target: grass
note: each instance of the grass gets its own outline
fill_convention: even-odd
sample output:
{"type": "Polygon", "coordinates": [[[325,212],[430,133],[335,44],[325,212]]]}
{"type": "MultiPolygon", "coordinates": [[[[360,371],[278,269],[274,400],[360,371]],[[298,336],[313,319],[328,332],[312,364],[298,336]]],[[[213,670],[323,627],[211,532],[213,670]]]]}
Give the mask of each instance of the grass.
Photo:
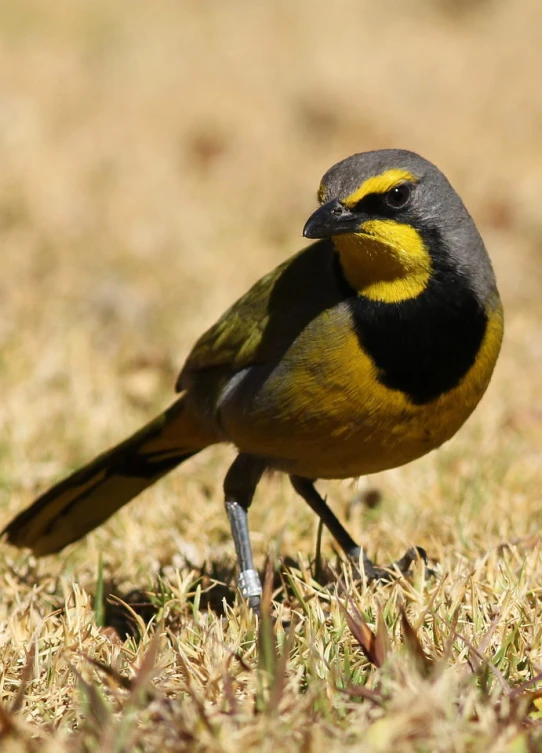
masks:
{"type": "Polygon", "coordinates": [[[320,484],[342,521],[380,563],[389,562],[414,543],[428,549],[434,577],[417,564],[412,578],[377,587],[355,584],[324,531],[320,572],[315,565],[317,526],[313,515],[280,476],[263,482],[251,511],[251,533],[259,569],[268,571],[264,614],[258,622],[235,592],[235,562],[220,490],[232,449],[215,447],[191,460],[76,546],[40,561],[5,545],[0,548],[0,748],[4,751],[311,751],[495,751],[527,753],[541,748],[542,671],[540,510],[542,426],[540,403],[540,130],[542,126],[540,4],[534,0],[511,3],[412,0],[410,4],[307,0],[296,3],[128,3],[21,0],[0,5],[0,234],[2,257],[0,336],[0,501],[2,524],[61,475],[136,428],[171,401],[174,378],[195,338],[255,279],[301,246],[300,229],[313,207],[318,180],[330,164],[355,151],[394,145],[417,150],[440,165],[463,196],[484,235],[495,266],[506,311],[506,340],[490,389],[472,419],[447,446],[412,465],[357,482],[320,484]]]}

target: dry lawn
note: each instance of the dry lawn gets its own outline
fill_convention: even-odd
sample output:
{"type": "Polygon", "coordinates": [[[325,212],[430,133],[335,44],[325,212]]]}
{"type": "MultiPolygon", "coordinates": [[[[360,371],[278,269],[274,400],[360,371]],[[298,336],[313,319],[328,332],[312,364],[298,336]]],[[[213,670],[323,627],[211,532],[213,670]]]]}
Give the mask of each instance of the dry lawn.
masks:
{"type": "Polygon", "coordinates": [[[542,209],[542,5],[539,0],[303,0],[247,1],[3,0],[0,4],[0,234],[1,524],[69,470],[132,431],[171,401],[174,378],[195,337],[261,274],[298,249],[320,177],[330,164],[355,151],[390,146],[416,149],[443,168],[472,210],[494,260],[508,319],[505,343],[492,385],[473,419],[447,447],[408,467],[357,482],[322,484],[336,509],[370,554],[384,564],[415,542],[429,550],[435,577],[417,567],[412,580],[376,587],[355,586],[323,533],[324,574],[315,572],[316,520],[281,477],[261,484],[250,519],[258,566],[271,562],[267,615],[259,624],[235,595],[233,550],[220,490],[232,449],[211,449],[189,462],[80,543],[45,561],[2,545],[0,603],[0,748],[2,752],[135,751],[506,751],[513,753],[542,750],[538,694],[542,695],[542,549],[540,541],[542,472],[541,299],[542,209]]]}

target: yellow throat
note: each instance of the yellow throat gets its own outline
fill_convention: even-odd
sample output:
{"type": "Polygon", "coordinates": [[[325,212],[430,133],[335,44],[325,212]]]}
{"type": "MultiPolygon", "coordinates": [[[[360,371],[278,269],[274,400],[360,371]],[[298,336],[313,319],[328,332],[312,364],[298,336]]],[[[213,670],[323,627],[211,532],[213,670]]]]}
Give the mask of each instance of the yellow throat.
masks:
{"type": "Polygon", "coordinates": [[[431,257],[420,235],[414,227],[391,220],[369,220],[364,223],[358,233],[335,236],[332,241],[339,255],[344,274],[350,285],[357,290],[359,294],[372,300],[393,303],[417,297],[426,288],[431,272],[431,257]]]}

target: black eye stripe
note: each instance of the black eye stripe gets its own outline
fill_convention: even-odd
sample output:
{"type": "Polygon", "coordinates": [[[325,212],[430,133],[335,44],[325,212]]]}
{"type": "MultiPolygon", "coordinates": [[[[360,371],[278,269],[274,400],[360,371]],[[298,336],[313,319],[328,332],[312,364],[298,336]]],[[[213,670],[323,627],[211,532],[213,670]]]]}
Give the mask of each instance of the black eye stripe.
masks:
{"type": "Polygon", "coordinates": [[[362,212],[365,214],[373,214],[387,217],[408,206],[411,198],[414,186],[410,183],[400,183],[384,193],[372,193],[365,196],[351,209],[356,212],[362,212]]]}
{"type": "Polygon", "coordinates": [[[366,213],[370,213],[377,212],[382,202],[382,194],[373,193],[367,195],[353,206],[353,211],[357,211],[366,213]]]}

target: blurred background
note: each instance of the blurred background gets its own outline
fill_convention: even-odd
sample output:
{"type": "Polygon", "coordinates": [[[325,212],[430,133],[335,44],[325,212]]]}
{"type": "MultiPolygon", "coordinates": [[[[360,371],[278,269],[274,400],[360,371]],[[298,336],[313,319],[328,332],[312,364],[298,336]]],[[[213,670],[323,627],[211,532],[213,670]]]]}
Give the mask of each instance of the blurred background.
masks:
{"type": "MultiPolygon", "coordinates": [[[[479,225],[495,265],[506,312],[507,335],[495,379],[475,418],[445,453],[367,483],[413,503],[412,509],[392,503],[384,538],[400,525],[407,541],[417,532],[429,539],[443,509],[451,527],[469,479],[486,473],[485,500],[497,506],[486,513],[498,539],[498,516],[507,518],[506,536],[527,534],[541,523],[536,513],[541,487],[542,408],[540,316],[542,312],[542,4],[537,0],[354,0],[193,1],[19,0],[0,3],[0,331],[2,523],[64,472],[121,438],[170,402],[175,376],[195,338],[254,280],[305,244],[300,231],[313,208],[320,177],[331,164],[355,152],[386,147],[411,148],[437,164],[456,187],[479,225]]],[[[118,569],[170,557],[187,537],[208,557],[222,540],[233,554],[221,505],[221,482],[230,450],[212,450],[155,489],[109,524],[119,535],[100,531],[89,542],[108,542],[108,557],[127,548],[132,552],[118,569]]],[[[267,486],[252,525],[261,553],[270,537],[282,535],[289,553],[315,545],[313,515],[296,501],[296,530],[290,533],[286,485],[267,486]]],[[[338,493],[334,497],[352,498],[352,486],[338,493]]]]}

